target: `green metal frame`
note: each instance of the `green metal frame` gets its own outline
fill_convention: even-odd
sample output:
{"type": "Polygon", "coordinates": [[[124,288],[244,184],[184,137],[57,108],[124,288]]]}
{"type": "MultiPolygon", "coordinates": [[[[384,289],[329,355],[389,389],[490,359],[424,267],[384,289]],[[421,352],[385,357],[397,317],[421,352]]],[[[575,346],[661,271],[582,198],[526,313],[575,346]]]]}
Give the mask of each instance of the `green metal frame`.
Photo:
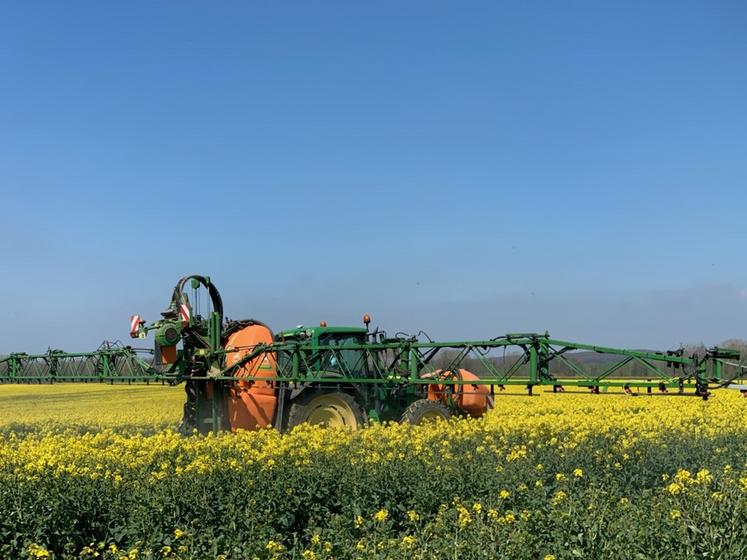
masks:
{"type": "Polygon", "coordinates": [[[13,353],[0,359],[0,383],[42,383],[65,382],[122,382],[126,383],[153,382],[165,380],[161,374],[154,370],[152,360],[142,357],[153,352],[105,342],[97,351],[72,353],[51,349],[42,354],[13,353]]]}
{"type": "Polygon", "coordinates": [[[323,382],[328,377],[316,367],[322,355],[336,356],[338,365],[334,373],[347,381],[358,383],[388,384],[394,381],[428,385],[434,381],[421,378],[422,374],[441,369],[446,370],[461,369],[468,360],[477,361],[483,366],[480,381],[467,384],[506,385],[562,385],[590,387],[605,386],[658,387],[661,383],[673,387],[717,384],[726,381],[724,372],[729,368],[729,361],[739,359],[738,351],[715,347],[708,350],[704,356],[686,356],[679,352],[652,352],[605,347],[553,339],[547,334],[508,334],[490,340],[425,342],[412,338],[391,339],[340,346],[324,346],[315,343],[316,338],[291,342],[283,341],[255,347],[240,360],[210,378],[216,380],[231,380],[238,369],[267,352],[278,355],[278,381],[299,382],[323,382]],[[611,364],[600,372],[593,372],[572,360],[572,351],[585,351],[620,357],[620,361],[611,364]],[[610,379],[611,375],[625,376],[624,366],[638,363],[648,371],[647,379],[610,379]],[[455,351],[446,365],[437,368],[431,364],[439,353],[446,349],[455,351]],[[491,351],[510,347],[516,350],[511,359],[496,361],[491,351]],[[552,366],[559,362],[569,367],[562,380],[554,374],[552,366]],[[360,356],[354,365],[343,359],[341,353],[353,350],[360,356]],[[569,372],[574,378],[567,379],[569,372]]]}
{"type": "MultiPolygon", "coordinates": [[[[340,383],[392,385],[401,383],[428,384],[434,382],[421,376],[439,369],[447,371],[463,368],[466,361],[482,366],[481,380],[469,384],[497,385],[607,387],[657,387],[694,388],[698,385],[720,384],[741,379],[741,373],[734,374],[733,361],[740,359],[736,350],[715,347],[707,350],[705,354],[686,356],[679,352],[652,352],[591,345],[550,338],[548,334],[511,334],[488,340],[434,342],[407,338],[362,341],[358,344],[324,345],[318,343],[320,332],[336,334],[365,333],[364,329],[346,328],[311,328],[309,337],[298,339],[282,339],[272,344],[255,346],[240,360],[228,367],[221,367],[224,355],[242,348],[223,349],[213,343],[211,349],[193,351],[189,354],[201,356],[207,366],[219,365],[219,372],[209,375],[194,375],[187,372],[184,350],[179,352],[180,359],[171,368],[162,371],[141,354],[148,351],[112,345],[93,352],[75,353],[51,350],[43,354],[14,353],[0,359],[0,382],[109,381],[166,381],[178,383],[188,380],[235,381],[235,373],[247,363],[269,353],[277,355],[278,368],[277,377],[255,379],[300,383],[340,383]],[[574,350],[621,357],[599,371],[594,371],[572,359],[574,350]],[[647,374],[645,379],[626,374],[625,366],[642,365],[647,374]],[[439,367],[433,366],[434,358],[446,350],[452,350],[445,363],[439,367]],[[509,348],[514,350],[507,358],[497,359],[491,351],[509,348]],[[321,369],[319,363],[335,358],[335,369],[321,369]],[[560,364],[566,366],[560,375],[553,368],[560,364]],[[358,357],[353,364],[349,358],[351,351],[358,357]]],[[[462,382],[451,380],[442,383],[457,384],[462,382]]]]}

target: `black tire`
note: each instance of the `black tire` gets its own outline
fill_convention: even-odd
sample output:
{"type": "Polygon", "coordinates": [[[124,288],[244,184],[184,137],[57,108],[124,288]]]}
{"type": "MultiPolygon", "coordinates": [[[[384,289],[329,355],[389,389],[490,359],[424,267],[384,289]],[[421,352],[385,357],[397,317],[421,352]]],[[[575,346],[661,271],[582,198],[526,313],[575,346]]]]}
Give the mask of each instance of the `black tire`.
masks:
{"type": "Polygon", "coordinates": [[[320,425],[338,427],[343,427],[353,430],[358,430],[368,425],[367,416],[364,410],[351,394],[341,392],[316,391],[302,397],[291,405],[288,415],[287,424],[288,430],[305,422],[320,425]]]}
{"type": "Polygon", "coordinates": [[[183,415],[181,420],[178,425],[177,430],[180,434],[187,436],[192,434],[197,427],[197,408],[196,404],[197,400],[196,394],[197,390],[193,381],[188,380],[185,384],[186,399],[183,408],[183,415]]]}
{"type": "Polygon", "coordinates": [[[406,408],[402,415],[401,422],[416,425],[425,423],[430,421],[445,420],[449,420],[452,416],[451,410],[440,402],[426,399],[421,399],[413,402],[406,408]]]}

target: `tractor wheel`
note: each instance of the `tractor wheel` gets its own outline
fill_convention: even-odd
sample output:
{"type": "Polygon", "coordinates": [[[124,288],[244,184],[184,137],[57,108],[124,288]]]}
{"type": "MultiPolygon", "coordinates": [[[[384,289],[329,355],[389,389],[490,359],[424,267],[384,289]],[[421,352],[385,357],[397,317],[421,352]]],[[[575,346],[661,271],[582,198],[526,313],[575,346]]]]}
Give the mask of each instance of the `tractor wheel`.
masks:
{"type": "Polygon", "coordinates": [[[316,392],[298,402],[292,404],[289,412],[287,425],[289,429],[302,423],[306,423],[334,428],[343,427],[353,430],[363,428],[367,423],[367,418],[363,409],[350,394],[340,392],[316,392]]]}
{"type": "Polygon", "coordinates": [[[440,420],[449,420],[452,415],[450,409],[440,402],[426,399],[420,399],[412,403],[407,407],[402,415],[401,422],[417,425],[440,420]]]}

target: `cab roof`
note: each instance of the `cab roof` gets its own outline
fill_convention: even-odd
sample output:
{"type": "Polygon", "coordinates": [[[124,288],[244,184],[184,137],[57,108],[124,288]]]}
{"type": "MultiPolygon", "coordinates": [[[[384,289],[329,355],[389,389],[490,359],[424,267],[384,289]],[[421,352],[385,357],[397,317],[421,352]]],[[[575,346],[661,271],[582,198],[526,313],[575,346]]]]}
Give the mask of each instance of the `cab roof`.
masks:
{"type": "Polygon", "coordinates": [[[295,328],[282,331],[276,334],[278,335],[276,336],[285,338],[301,336],[301,335],[312,336],[318,336],[324,334],[364,334],[368,332],[366,328],[362,327],[330,326],[323,327],[319,326],[302,326],[302,325],[295,328]]]}

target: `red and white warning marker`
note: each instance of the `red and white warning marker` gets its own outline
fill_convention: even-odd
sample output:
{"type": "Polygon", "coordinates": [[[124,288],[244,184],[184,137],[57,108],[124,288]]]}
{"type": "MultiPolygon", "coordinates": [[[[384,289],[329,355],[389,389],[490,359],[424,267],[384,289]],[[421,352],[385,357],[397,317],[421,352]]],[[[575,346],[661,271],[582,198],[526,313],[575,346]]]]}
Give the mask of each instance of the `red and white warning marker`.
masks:
{"type": "Polygon", "coordinates": [[[180,313],[182,320],[182,322],[186,325],[189,323],[191,314],[189,305],[185,303],[183,303],[180,307],[180,313]]]}
{"type": "Polygon", "coordinates": [[[137,337],[139,333],[140,325],[144,322],[139,315],[133,315],[131,318],[131,322],[130,335],[133,339],[137,337]]]}

